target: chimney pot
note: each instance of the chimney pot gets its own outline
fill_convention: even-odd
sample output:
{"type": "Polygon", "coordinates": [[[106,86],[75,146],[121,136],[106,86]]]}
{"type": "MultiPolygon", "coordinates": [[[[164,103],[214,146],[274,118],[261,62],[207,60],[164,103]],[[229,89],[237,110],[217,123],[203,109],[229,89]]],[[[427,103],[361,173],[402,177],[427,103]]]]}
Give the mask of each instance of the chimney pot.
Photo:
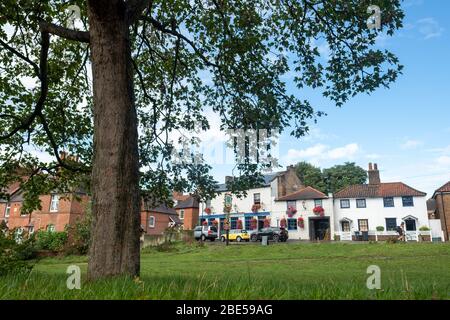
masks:
{"type": "Polygon", "coordinates": [[[374,170],[378,170],[378,165],[376,162],[374,165],[374,170]]]}
{"type": "Polygon", "coordinates": [[[373,170],[373,166],[372,163],[369,163],[369,171],[372,171],[373,170]]]}

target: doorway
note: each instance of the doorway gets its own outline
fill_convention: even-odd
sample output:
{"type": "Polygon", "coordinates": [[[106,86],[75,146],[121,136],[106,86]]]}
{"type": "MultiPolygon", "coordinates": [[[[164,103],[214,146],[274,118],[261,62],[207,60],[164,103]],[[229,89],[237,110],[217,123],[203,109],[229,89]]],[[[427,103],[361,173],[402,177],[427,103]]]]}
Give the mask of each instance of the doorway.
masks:
{"type": "Polygon", "coordinates": [[[327,232],[330,228],[330,218],[328,217],[310,217],[309,220],[309,228],[310,240],[313,241],[319,240],[324,240],[326,236],[327,232]]]}

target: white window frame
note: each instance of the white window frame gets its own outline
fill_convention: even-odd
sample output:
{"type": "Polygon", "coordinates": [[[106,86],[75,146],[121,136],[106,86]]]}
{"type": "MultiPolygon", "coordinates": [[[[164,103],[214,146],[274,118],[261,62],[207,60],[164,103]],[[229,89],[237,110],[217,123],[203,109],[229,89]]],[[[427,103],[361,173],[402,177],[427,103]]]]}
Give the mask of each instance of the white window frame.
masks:
{"type": "Polygon", "coordinates": [[[184,220],[185,213],[184,209],[180,209],[180,213],[179,216],[180,220],[184,220]]]}
{"type": "Polygon", "coordinates": [[[60,201],[59,195],[55,194],[53,194],[51,195],[50,208],[49,212],[58,212],[59,210],[59,199],[60,201]],[[56,207],[55,209],[55,205],[56,203],[56,207]]]}
{"type": "Polygon", "coordinates": [[[5,209],[4,217],[7,218],[11,217],[10,216],[11,207],[11,203],[9,202],[7,202],[5,209]]]}
{"type": "Polygon", "coordinates": [[[156,218],[154,216],[150,216],[148,222],[149,228],[155,228],[156,222],[156,218]],[[151,222],[152,220],[152,224],[151,222]]]}

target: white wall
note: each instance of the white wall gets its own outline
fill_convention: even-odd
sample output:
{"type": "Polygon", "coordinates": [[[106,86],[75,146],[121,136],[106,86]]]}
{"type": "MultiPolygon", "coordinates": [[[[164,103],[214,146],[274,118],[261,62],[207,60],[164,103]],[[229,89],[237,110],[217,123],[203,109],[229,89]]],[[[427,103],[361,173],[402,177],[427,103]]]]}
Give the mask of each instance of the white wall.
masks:
{"type": "Polygon", "coordinates": [[[421,226],[429,226],[426,202],[426,197],[414,197],[414,207],[403,207],[402,201],[402,197],[395,197],[394,200],[395,207],[385,208],[383,198],[366,198],[366,208],[356,208],[356,198],[350,199],[350,209],[342,209],[340,206],[340,199],[334,199],[334,208],[335,220],[334,229],[338,232],[342,231],[340,221],[344,218],[352,219],[351,232],[358,231],[358,219],[368,219],[369,231],[370,234],[375,233],[377,226],[382,226],[386,229],[386,218],[396,218],[398,227],[401,223],[403,218],[409,215],[419,218],[416,224],[417,231],[421,226]]]}

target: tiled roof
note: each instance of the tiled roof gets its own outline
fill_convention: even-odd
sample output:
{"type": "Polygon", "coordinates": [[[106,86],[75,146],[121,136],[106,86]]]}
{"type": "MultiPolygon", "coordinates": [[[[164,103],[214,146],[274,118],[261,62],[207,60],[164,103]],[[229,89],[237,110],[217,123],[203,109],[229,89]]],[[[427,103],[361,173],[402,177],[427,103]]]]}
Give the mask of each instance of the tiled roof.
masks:
{"type": "Polygon", "coordinates": [[[156,206],[151,207],[147,205],[144,205],[144,211],[145,211],[168,214],[173,215],[177,215],[177,214],[174,208],[171,208],[164,204],[161,204],[156,206]]]}
{"type": "Polygon", "coordinates": [[[325,194],[311,187],[306,187],[295,192],[279,198],[278,197],[277,201],[282,201],[301,200],[324,199],[328,198],[325,194]]]}
{"type": "MultiPolygon", "coordinates": [[[[265,175],[263,175],[263,185],[258,187],[265,187],[270,186],[271,182],[277,177],[287,172],[285,171],[281,171],[283,172],[278,172],[272,173],[265,175]]],[[[216,191],[221,192],[223,192],[228,191],[228,190],[225,183],[223,184],[217,184],[216,189],[216,191]]]]}
{"type": "Polygon", "coordinates": [[[357,185],[353,185],[346,188],[334,194],[334,198],[368,198],[391,197],[414,196],[426,196],[426,193],[417,190],[403,183],[399,182],[393,183],[369,184],[357,185]]]}
{"type": "Polygon", "coordinates": [[[193,208],[197,208],[199,207],[199,203],[197,199],[195,197],[189,196],[186,200],[178,201],[177,206],[176,204],[175,209],[193,208]]]}
{"type": "Polygon", "coordinates": [[[437,192],[450,192],[450,181],[448,182],[440,188],[435,191],[437,192]]]}

